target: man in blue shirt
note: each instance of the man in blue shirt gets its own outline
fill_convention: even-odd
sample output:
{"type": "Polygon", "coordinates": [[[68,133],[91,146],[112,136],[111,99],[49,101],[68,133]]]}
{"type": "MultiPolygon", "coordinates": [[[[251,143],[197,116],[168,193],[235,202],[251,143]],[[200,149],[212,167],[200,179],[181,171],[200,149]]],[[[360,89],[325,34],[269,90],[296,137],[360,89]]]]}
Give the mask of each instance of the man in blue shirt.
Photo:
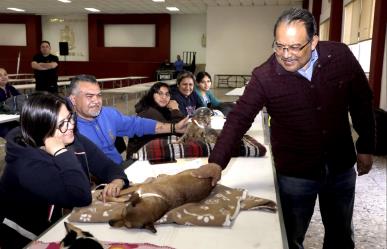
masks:
{"type": "Polygon", "coordinates": [[[177,55],[177,59],[174,64],[176,73],[176,77],[179,73],[183,72],[184,63],[181,59],[180,55],[177,55]]]}
{"type": "Polygon", "coordinates": [[[70,86],[70,99],[77,114],[77,127],[79,132],[95,143],[110,159],[119,164],[123,162],[121,155],[117,150],[114,144],[117,136],[126,136],[131,137],[136,136],[140,137],[144,135],[175,132],[184,133],[187,126],[188,117],[176,124],[162,123],[154,120],[132,116],[125,116],[116,109],[112,107],[102,107],[102,96],[100,87],[94,76],[88,75],[79,75],[72,78],[70,86]]]}

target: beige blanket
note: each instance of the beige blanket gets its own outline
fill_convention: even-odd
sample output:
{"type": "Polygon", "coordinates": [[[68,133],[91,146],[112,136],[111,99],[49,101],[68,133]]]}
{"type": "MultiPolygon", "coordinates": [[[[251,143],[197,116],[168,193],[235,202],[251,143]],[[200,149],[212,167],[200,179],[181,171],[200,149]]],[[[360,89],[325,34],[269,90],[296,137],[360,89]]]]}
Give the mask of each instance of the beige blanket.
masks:
{"type": "MultiPolygon", "coordinates": [[[[276,203],[270,200],[248,195],[246,190],[242,189],[234,189],[218,184],[207,198],[198,203],[188,203],[167,212],[157,223],[174,223],[184,225],[211,226],[231,226],[232,222],[237,216],[241,210],[247,210],[256,209],[276,212],[276,203]]],[[[126,203],[104,203],[95,198],[99,195],[100,191],[93,191],[93,201],[91,205],[83,208],[75,208],[69,217],[69,221],[76,222],[107,222],[111,219],[118,217],[126,206],[126,203]]]]}

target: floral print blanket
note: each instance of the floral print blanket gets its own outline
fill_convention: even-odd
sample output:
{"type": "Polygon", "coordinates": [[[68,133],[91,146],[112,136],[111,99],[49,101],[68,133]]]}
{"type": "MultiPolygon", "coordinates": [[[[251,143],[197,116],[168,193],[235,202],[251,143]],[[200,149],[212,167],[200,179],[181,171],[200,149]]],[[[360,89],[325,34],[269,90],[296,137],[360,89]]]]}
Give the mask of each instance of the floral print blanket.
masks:
{"type": "MultiPolygon", "coordinates": [[[[156,224],[170,223],[174,223],[182,225],[209,226],[231,226],[233,221],[238,215],[241,210],[263,210],[272,212],[276,212],[276,203],[271,200],[248,195],[246,190],[242,189],[237,189],[231,188],[218,184],[213,190],[209,196],[200,202],[196,203],[188,203],[171,210],[164,215],[156,224]]],[[[127,203],[122,203],[108,202],[104,203],[97,198],[101,190],[97,190],[93,192],[93,200],[90,206],[79,208],[75,208],[70,215],[69,221],[74,222],[88,222],[92,223],[99,222],[107,222],[112,219],[121,215],[127,203]]]]}

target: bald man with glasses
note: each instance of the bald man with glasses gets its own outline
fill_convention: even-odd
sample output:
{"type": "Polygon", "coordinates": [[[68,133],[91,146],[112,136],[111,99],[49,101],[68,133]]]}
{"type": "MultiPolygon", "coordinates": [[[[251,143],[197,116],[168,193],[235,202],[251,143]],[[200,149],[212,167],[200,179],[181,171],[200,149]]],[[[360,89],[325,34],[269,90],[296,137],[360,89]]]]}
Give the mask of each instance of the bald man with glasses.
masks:
{"type": "Polygon", "coordinates": [[[372,108],[372,93],[365,74],[360,65],[347,46],[341,43],[325,41],[319,42],[315,21],[311,13],[306,10],[293,8],[284,12],[278,19],[274,28],[274,40],[272,47],[274,52],[266,62],[254,69],[251,80],[234,108],[229,114],[222,132],[209,158],[209,163],[196,170],[195,175],[199,177],[211,177],[214,185],[220,178],[222,169],[226,168],[232,154],[234,141],[239,141],[249,128],[260,110],[265,106],[271,118],[270,129],[270,138],[285,226],[290,249],[301,249],[314,209],[315,203],[318,196],[325,233],[323,248],[354,248],[352,218],[354,203],[356,172],[354,166],[357,162],[357,172],[359,176],[368,173],[372,166],[372,154],[374,150],[374,120],[372,108]],[[351,127],[347,112],[351,115],[353,127],[359,136],[354,147],[351,133],[351,127]]]}

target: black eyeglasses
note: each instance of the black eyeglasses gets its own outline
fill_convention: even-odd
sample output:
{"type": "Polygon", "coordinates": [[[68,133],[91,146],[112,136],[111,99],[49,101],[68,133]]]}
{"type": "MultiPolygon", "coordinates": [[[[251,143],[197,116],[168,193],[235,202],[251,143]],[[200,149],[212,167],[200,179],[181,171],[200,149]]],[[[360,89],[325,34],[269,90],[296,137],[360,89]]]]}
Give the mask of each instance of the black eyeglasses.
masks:
{"type": "Polygon", "coordinates": [[[58,124],[57,128],[61,133],[65,133],[69,128],[69,124],[73,125],[74,127],[75,123],[75,115],[74,113],[70,113],[68,117],[64,120],[63,120],[58,124]]]}
{"type": "Polygon", "coordinates": [[[296,54],[300,53],[312,40],[311,38],[307,43],[301,46],[292,45],[286,46],[279,44],[275,41],[273,43],[272,47],[274,52],[279,54],[285,52],[283,51],[288,50],[289,53],[296,54]]]}

